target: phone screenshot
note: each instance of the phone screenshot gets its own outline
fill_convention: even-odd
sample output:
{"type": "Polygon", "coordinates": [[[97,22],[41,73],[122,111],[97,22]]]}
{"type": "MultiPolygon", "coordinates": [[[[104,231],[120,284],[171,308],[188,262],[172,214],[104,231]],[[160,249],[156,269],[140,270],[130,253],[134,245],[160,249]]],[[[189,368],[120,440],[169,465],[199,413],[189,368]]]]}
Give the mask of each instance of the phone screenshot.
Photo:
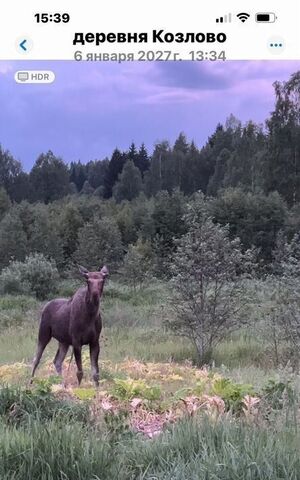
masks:
{"type": "Polygon", "coordinates": [[[85,2],[11,0],[0,5],[0,478],[4,480],[205,480],[288,480],[300,478],[300,116],[300,5],[298,0],[215,1],[190,0],[85,2]]]}

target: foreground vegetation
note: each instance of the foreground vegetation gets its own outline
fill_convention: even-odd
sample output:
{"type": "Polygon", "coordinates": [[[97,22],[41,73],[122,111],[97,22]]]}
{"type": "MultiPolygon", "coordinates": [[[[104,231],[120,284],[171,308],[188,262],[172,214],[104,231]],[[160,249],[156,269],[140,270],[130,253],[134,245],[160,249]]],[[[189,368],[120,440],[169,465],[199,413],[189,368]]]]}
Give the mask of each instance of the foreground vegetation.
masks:
{"type": "MultiPolygon", "coordinates": [[[[112,280],[108,285],[103,301],[104,332],[101,341],[101,387],[97,394],[90,381],[88,351],[84,354],[85,378],[81,388],[77,388],[75,380],[75,368],[72,363],[69,371],[67,357],[64,374],[66,389],[60,386],[52,365],[55,346],[50,344],[33,388],[28,389],[30,364],[35,348],[38,317],[42,304],[33,297],[4,295],[0,302],[1,336],[0,341],[0,478],[23,480],[28,478],[55,479],[181,479],[298,479],[300,470],[298,452],[300,444],[298,429],[298,391],[300,382],[296,371],[288,366],[275,368],[266,343],[256,335],[252,327],[244,328],[221,343],[214,349],[209,368],[196,367],[197,356],[192,344],[182,337],[175,337],[164,326],[164,320],[168,313],[168,287],[160,282],[155,282],[137,291],[112,280]]],[[[62,281],[59,292],[65,295],[71,293],[78,283],[62,281]]]]}
{"type": "Polygon", "coordinates": [[[79,422],[69,421],[67,425],[62,420],[32,421],[30,425],[14,426],[7,427],[3,419],[0,424],[0,468],[1,478],[22,480],[26,478],[57,479],[128,479],[204,479],[208,478],[233,479],[299,479],[299,435],[284,427],[279,432],[266,427],[249,426],[228,418],[213,423],[209,418],[190,418],[171,427],[158,438],[149,441],[139,437],[128,437],[124,434],[116,437],[109,432],[89,427],[79,422]]]}

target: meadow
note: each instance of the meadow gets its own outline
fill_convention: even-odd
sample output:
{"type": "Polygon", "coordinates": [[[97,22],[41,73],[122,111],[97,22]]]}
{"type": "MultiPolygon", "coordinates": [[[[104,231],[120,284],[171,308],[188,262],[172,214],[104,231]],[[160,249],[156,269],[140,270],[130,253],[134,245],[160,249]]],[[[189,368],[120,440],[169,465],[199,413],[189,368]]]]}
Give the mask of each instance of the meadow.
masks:
{"type": "MultiPolygon", "coordinates": [[[[90,378],[88,351],[84,352],[85,377],[81,387],[77,389],[74,362],[68,370],[69,355],[66,360],[64,374],[66,386],[62,387],[51,363],[57,346],[54,341],[47,347],[33,386],[29,388],[30,364],[35,352],[39,316],[43,303],[30,296],[2,295],[0,302],[0,478],[19,480],[34,478],[49,480],[136,479],[192,480],[197,479],[300,479],[299,448],[300,444],[298,403],[299,377],[296,370],[288,362],[275,366],[264,336],[257,333],[261,331],[259,310],[252,309],[253,323],[219,344],[214,350],[208,366],[198,366],[196,351],[188,340],[174,335],[165,326],[165,319],[170,315],[169,292],[166,284],[156,281],[135,290],[115,280],[109,280],[102,302],[103,329],[100,359],[101,381],[99,391],[95,391],[90,378]]],[[[66,280],[60,283],[59,296],[70,296],[81,282],[66,280]]]]}

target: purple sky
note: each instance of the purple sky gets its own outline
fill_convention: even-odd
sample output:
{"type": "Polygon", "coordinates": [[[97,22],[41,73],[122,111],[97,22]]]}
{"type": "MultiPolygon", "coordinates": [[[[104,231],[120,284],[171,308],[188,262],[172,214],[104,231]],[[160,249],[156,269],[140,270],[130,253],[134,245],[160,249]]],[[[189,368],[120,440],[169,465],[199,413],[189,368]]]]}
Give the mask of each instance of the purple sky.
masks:
{"type": "Polygon", "coordinates": [[[193,139],[201,147],[219,122],[223,122],[232,113],[244,122],[250,119],[262,124],[275,104],[272,83],[276,80],[287,80],[291,74],[300,68],[300,62],[282,61],[230,61],[217,63],[199,62],[131,62],[120,64],[112,62],[97,63],[68,61],[46,62],[36,61],[0,62],[0,143],[22,162],[26,170],[30,169],[39,154],[50,149],[68,162],[79,159],[84,162],[109,156],[115,147],[126,150],[133,140],[138,147],[143,141],[151,153],[154,142],[164,139],[174,142],[180,131],[184,131],[189,140],[193,139]],[[52,85],[27,85],[14,83],[14,71],[24,69],[46,69],[55,71],[56,79],[52,85]]]}

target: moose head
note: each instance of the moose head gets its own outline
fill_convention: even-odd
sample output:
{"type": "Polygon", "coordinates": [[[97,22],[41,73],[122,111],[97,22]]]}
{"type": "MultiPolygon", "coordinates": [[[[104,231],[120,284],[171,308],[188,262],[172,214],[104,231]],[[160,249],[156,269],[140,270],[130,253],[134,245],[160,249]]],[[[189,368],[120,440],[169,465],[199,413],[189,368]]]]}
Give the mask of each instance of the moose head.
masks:
{"type": "Polygon", "coordinates": [[[82,276],[86,279],[88,296],[89,302],[96,306],[99,305],[100,299],[104,286],[105,280],[109,273],[107,267],[103,266],[100,271],[90,272],[85,268],[79,265],[79,271],[82,276]]]}

